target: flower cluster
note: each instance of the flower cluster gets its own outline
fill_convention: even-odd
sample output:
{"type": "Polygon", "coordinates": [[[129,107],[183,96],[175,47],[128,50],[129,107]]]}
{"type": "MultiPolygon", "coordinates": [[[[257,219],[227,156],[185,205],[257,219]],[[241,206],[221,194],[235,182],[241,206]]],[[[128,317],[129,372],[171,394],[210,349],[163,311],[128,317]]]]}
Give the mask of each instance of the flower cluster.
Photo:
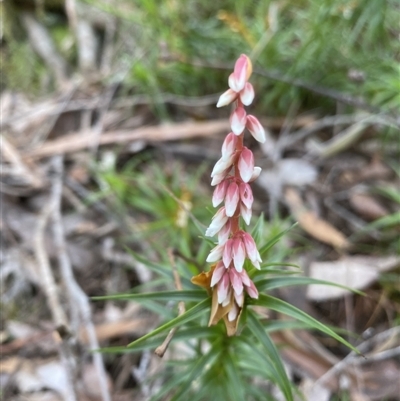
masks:
{"type": "Polygon", "coordinates": [[[228,134],[223,143],[221,151],[222,155],[215,165],[211,175],[212,179],[211,185],[215,186],[212,201],[214,207],[224,204],[216,213],[205,235],[211,237],[218,236],[218,243],[208,256],[207,262],[214,263],[210,272],[200,274],[192,279],[194,283],[207,288],[213,297],[210,325],[216,324],[223,317],[229,335],[235,334],[240,316],[244,303],[244,290],[251,298],[258,298],[258,291],[244,268],[245,258],[249,259],[253,266],[259,269],[261,259],[254,240],[250,234],[240,228],[240,217],[249,226],[252,213],[253,195],[250,183],[258,177],[261,171],[259,167],[254,166],[254,156],[251,150],[243,145],[244,132],[246,128],[258,142],[265,142],[265,132],[257,118],[246,113],[244,106],[250,105],[254,98],[254,88],[248,81],[252,71],[252,65],[250,59],[245,55],[241,55],[235,64],[234,71],[229,77],[229,89],[220,96],[217,107],[221,107],[234,102],[234,108],[230,117],[230,123],[232,132],[228,134]]]}

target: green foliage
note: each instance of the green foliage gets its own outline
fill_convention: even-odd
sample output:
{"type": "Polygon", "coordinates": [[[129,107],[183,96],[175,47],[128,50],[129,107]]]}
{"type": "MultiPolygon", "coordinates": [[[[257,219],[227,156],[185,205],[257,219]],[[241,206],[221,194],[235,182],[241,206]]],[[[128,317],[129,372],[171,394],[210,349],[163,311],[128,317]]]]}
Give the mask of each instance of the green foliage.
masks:
{"type": "Polygon", "coordinates": [[[122,215],[126,215],[132,212],[147,216],[146,221],[138,222],[132,229],[136,239],[146,240],[157,249],[163,246],[176,248],[187,257],[192,257],[194,264],[204,261],[204,256],[208,249],[203,244],[199,246],[198,242],[194,243],[193,239],[204,232],[204,228],[199,221],[206,221],[211,217],[204,207],[205,203],[199,183],[199,177],[204,172],[204,167],[183,174],[184,168],[180,163],[171,163],[167,171],[163,171],[156,165],[149,162],[149,155],[135,157],[134,163],[128,163],[117,173],[114,167],[105,169],[97,168],[97,177],[102,190],[98,197],[112,200],[113,207],[122,215]],[[188,224],[190,218],[195,224],[188,224]]]}
{"type": "MultiPolygon", "coordinates": [[[[307,85],[339,92],[357,98],[364,98],[366,102],[383,110],[397,113],[400,104],[399,71],[398,59],[400,52],[398,20],[400,13],[394,0],[335,0],[280,2],[272,0],[244,2],[240,0],[210,1],[183,1],[127,0],[120,2],[85,0],[89,4],[119,18],[114,64],[118,66],[122,59],[130,64],[131,68],[125,79],[124,89],[135,87],[136,93],[144,93],[155,98],[164,91],[187,96],[198,96],[226,90],[226,70],[211,66],[231,65],[240,53],[256,54],[256,69],[275,73],[283,79],[278,81],[256,76],[254,81],[259,98],[258,107],[271,113],[286,112],[290,104],[297,103],[303,108],[327,107],[333,109],[335,103],[327,98],[293,84],[293,80],[300,80],[307,85]]],[[[69,64],[77,66],[75,46],[64,49],[65,37],[72,37],[65,20],[47,17],[42,20],[69,64]]],[[[20,81],[18,71],[7,67],[8,85],[17,87],[21,84],[32,83],[32,89],[36,88],[37,74],[38,57],[32,54],[27,59],[36,67],[26,72],[26,76],[20,81]]],[[[18,38],[18,46],[10,50],[18,53],[29,47],[25,36],[18,38]]],[[[167,118],[167,110],[159,104],[155,107],[161,117],[167,118]]],[[[11,43],[14,35],[6,33],[7,44],[11,43]]]]}
{"type": "Polygon", "coordinates": [[[0,68],[1,78],[1,84],[2,88],[10,87],[11,88],[17,88],[31,95],[39,95],[41,90],[41,86],[45,77],[46,72],[45,68],[39,59],[35,55],[29,44],[11,39],[8,44],[7,49],[3,48],[0,55],[2,62],[0,68]]]}
{"type": "Polygon", "coordinates": [[[113,347],[102,349],[103,353],[125,353],[157,348],[164,340],[169,330],[177,329],[170,346],[173,350],[177,342],[185,342],[188,352],[184,360],[168,362],[169,368],[165,370],[164,385],[151,400],[208,400],[210,394],[220,399],[260,401],[275,399],[253,384],[255,379],[272,383],[280,389],[288,401],[293,399],[292,393],[295,388],[287,376],[278,352],[269,334],[279,330],[302,329],[319,330],[352,349],[355,349],[332,329],[291,305],[267,294],[273,289],[295,285],[320,284],[333,285],[329,282],[298,276],[302,272],[297,265],[285,262],[291,252],[283,237],[295,226],[287,221],[277,220],[267,224],[262,215],[253,225],[251,231],[262,254],[263,261],[260,271],[250,267],[246,267],[260,292],[259,300],[246,298],[246,306],[242,312],[237,336],[227,338],[225,328],[221,323],[212,327],[207,327],[211,303],[210,297],[191,283],[191,277],[207,269],[203,263],[214,244],[212,240],[203,237],[204,227],[199,221],[210,221],[211,214],[204,207],[210,203],[209,197],[201,197],[200,172],[190,180],[185,174],[179,163],[169,165],[167,171],[163,171],[150,162],[151,156],[147,155],[123,166],[119,172],[114,168],[97,168],[97,179],[102,190],[99,196],[112,202],[119,213],[133,215],[141,214],[146,216],[133,238],[149,245],[152,252],[147,255],[128,249],[132,257],[153,272],[153,280],[148,284],[134,288],[132,292],[95,297],[94,300],[126,301],[137,302],[159,316],[160,322],[157,328],[132,342],[126,347],[113,347]],[[254,304],[289,316],[291,321],[265,320],[253,309],[254,304]],[[182,208],[181,199],[190,199],[191,203],[185,226],[176,225],[176,216],[182,208]],[[167,248],[174,248],[175,264],[183,289],[176,290],[172,271],[171,260],[167,254],[167,248]],[[179,302],[185,302],[185,312],[178,314],[176,308],[179,302]]]}
{"type": "MultiPolygon", "coordinates": [[[[260,2],[245,2],[238,0],[218,2],[189,0],[184,2],[128,1],[124,3],[125,8],[133,12],[121,16],[118,8],[101,1],[92,4],[129,20],[135,33],[140,29],[137,45],[147,51],[147,57],[135,61],[129,80],[147,93],[166,91],[184,95],[200,95],[224,90],[226,86],[225,71],[204,67],[206,65],[226,64],[229,60],[233,60],[242,52],[250,54],[257,47],[257,66],[265,70],[277,72],[286,79],[299,79],[310,85],[335,89],[341,92],[364,97],[367,102],[387,110],[395,110],[399,105],[398,57],[400,49],[396,36],[399,13],[394,3],[388,0],[361,0],[350,2],[339,0],[306,1],[279,3],[271,0],[260,2]],[[198,66],[197,60],[201,60],[202,67],[198,66]],[[162,57],[166,54],[167,58],[164,63],[162,57]]],[[[294,100],[314,107],[317,98],[300,88],[286,83],[269,82],[264,78],[258,78],[258,93],[265,93],[260,104],[285,111],[294,100]]],[[[319,96],[318,105],[322,104],[319,96]]]]}
{"type": "MultiPolygon", "coordinates": [[[[292,394],[294,387],[287,375],[277,349],[270,337],[271,332],[298,328],[319,330],[354,350],[352,346],[330,328],[291,305],[264,293],[272,289],[292,285],[305,285],[311,283],[332,285],[324,281],[291,276],[300,272],[298,266],[278,261],[262,263],[261,271],[251,270],[250,273],[260,292],[259,300],[246,299],[247,308],[243,309],[238,336],[228,337],[222,324],[207,328],[207,321],[210,310],[211,300],[204,290],[195,289],[189,278],[203,269],[202,265],[185,261],[181,264],[177,257],[176,263],[183,287],[182,291],[170,290],[174,287],[171,267],[164,248],[159,246],[156,251],[160,261],[154,262],[138,253],[131,251],[133,257],[154,272],[157,285],[148,289],[138,288],[131,293],[110,295],[94,298],[94,300],[127,300],[139,302],[145,307],[157,313],[161,320],[159,327],[134,341],[126,347],[113,347],[102,349],[101,352],[110,353],[138,352],[147,349],[153,349],[161,344],[170,329],[178,328],[170,345],[173,349],[175,343],[183,340],[190,351],[183,362],[169,361],[170,369],[165,371],[165,382],[159,392],[152,397],[153,401],[166,399],[178,401],[190,399],[202,401],[208,400],[210,394],[219,399],[264,401],[275,399],[253,384],[255,378],[273,383],[279,387],[287,400],[293,400],[292,394]],[[290,321],[265,320],[253,309],[253,305],[277,311],[291,317],[290,321]],[[185,302],[186,311],[177,316],[171,307],[179,302],[185,302]]],[[[286,255],[287,251],[273,253],[274,248],[291,227],[282,231],[282,222],[276,222],[267,227],[262,216],[254,225],[252,231],[267,260],[273,256],[279,260],[280,255],[286,255]]],[[[142,196],[149,217],[165,218],[172,206],[162,205],[158,198],[162,192],[153,193],[155,188],[148,189],[134,196],[142,196]]],[[[122,177],[115,173],[111,177],[103,174],[102,178],[113,185],[121,198],[140,209],[143,203],[132,200],[131,191],[123,183],[122,177]]],[[[200,247],[181,245],[179,240],[176,244],[178,250],[186,251],[187,260],[196,260],[195,254],[200,247]]],[[[202,261],[214,244],[198,239],[203,244],[202,261]]],[[[159,177],[164,184],[168,183],[178,193],[178,188],[173,185],[174,177],[159,177]]],[[[167,230],[170,238],[178,232],[179,228],[175,226],[169,227],[165,226],[162,230],[167,230]]],[[[140,183],[140,172],[136,172],[135,179],[140,183]]],[[[196,229],[191,219],[188,223],[196,233],[196,229]]],[[[135,191],[142,186],[135,185],[135,191]]],[[[144,233],[142,238],[147,238],[144,233]]]]}

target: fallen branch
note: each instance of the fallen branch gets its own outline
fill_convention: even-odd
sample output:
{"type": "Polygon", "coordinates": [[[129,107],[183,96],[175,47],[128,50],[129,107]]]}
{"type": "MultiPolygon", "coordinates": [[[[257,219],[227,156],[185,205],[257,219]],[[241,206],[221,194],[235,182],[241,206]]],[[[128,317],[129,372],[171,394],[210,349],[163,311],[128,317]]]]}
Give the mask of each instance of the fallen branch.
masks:
{"type": "MultiPolygon", "coordinates": [[[[314,383],[314,387],[319,387],[317,386],[323,385],[334,376],[338,374],[353,364],[357,364],[361,362],[367,362],[370,360],[364,356],[359,356],[353,351],[342,360],[335,365],[329,370],[325,373],[314,383]]],[[[360,344],[357,348],[360,352],[365,354],[367,350],[377,344],[381,344],[383,341],[387,341],[389,338],[397,336],[400,334],[400,327],[396,326],[372,337],[360,344]]],[[[394,353],[392,349],[388,351],[391,352],[391,356],[397,355],[400,347],[395,347],[394,353]]],[[[381,359],[387,358],[387,353],[384,353],[386,350],[379,353],[378,355],[382,354],[385,357],[381,359]]],[[[375,359],[371,358],[371,362],[375,359]]],[[[377,359],[379,360],[379,356],[377,359]]]]}
{"type": "Polygon", "coordinates": [[[36,171],[36,166],[28,166],[22,159],[17,149],[2,135],[0,137],[0,149],[3,156],[3,160],[7,160],[14,168],[10,172],[23,177],[28,184],[35,188],[43,187],[43,179],[36,171]]]}
{"type": "Polygon", "coordinates": [[[42,282],[42,289],[46,296],[48,303],[56,328],[53,338],[59,346],[59,351],[62,362],[65,367],[67,376],[67,381],[68,401],[73,401],[77,400],[76,390],[74,386],[75,380],[75,368],[73,360],[73,352],[68,342],[69,330],[66,316],[62,308],[59,300],[57,286],[52,271],[47,253],[45,247],[45,232],[46,226],[53,209],[54,204],[51,199],[50,204],[44,206],[43,211],[40,216],[34,241],[35,254],[40,270],[42,282]]]}
{"type": "MultiPolygon", "coordinates": [[[[61,212],[61,208],[63,164],[63,156],[55,156],[52,161],[54,172],[52,187],[52,194],[53,206],[52,210],[53,230],[54,240],[57,251],[58,260],[62,278],[66,286],[70,303],[70,311],[77,327],[79,318],[86,330],[90,349],[93,351],[99,349],[99,343],[96,334],[95,326],[92,321],[90,304],[87,296],[77,283],[74,276],[70,259],[66,249],[64,230],[62,225],[61,212]]],[[[108,381],[102,355],[96,351],[93,355],[93,361],[98,375],[98,379],[103,401],[112,401],[107,386],[108,381]]]]}
{"type": "MultiPolygon", "coordinates": [[[[99,145],[116,144],[120,144],[137,140],[145,140],[151,142],[155,142],[191,138],[197,136],[210,136],[230,129],[229,121],[225,120],[217,120],[210,122],[187,122],[183,123],[154,126],[127,131],[119,130],[104,133],[99,139],[99,145]]],[[[87,131],[80,131],[82,132],[67,135],[55,140],[49,141],[37,149],[30,151],[25,155],[29,158],[38,158],[51,156],[57,154],[69,153],[74,152],[91,147],[98,137],[97,132],[87,131]]]]}
{"type": "MultiPolygon", "coordinates": [[[[230,127],[229,121],[225,119],[206,122],[190,122],[167,124],[141,128],[133,130],[120,130],[105,132],[99,139],[98,145],[119,144],[140,140],[145,140],[149,142],[158,142],[187,139],[197,137],[206,137],[229,131],[230,127]]],[[[25,157],[35,159],[52,156],[52,155],[70,153],[85,149],[91,148],[93,144],[98,138],[98,133],[90,130],[88,131],[83,130],[79,132],[67,135],[54,140],[48,141],[36,149],[29,150],[25,153],[25,157]]],[[[262,124],[267,127],[276,127],[278,123],[282,124],[283,119],[266,118],[261,120],[262,124]]],[[[296,119],[296,126],[308,125],[314,121],[313,117],[307,116],[296,119]]]]}

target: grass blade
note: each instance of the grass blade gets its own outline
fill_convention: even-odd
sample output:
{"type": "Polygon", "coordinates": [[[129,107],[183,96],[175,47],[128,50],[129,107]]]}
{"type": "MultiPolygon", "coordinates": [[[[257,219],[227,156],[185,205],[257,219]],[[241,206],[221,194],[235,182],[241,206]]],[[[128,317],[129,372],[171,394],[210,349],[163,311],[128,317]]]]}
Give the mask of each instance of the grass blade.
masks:
{"type": "Polygon", "coordinates": [[[263,246],[261,248],[259,251],[261,258],[263,258],[271,247],[277,243],[284,235],[295,227],[298,223],[297,222],[292,225],[292,226],[285,230],[280,233],[273,238],[269,241],[263,246]]]}
{"type": "Polygon", "coordinates": [[[320,331],[332,337],[352,350],[358,354],[361,354],[357,349],[325,325],[320,322],[299,309],[293,306],[286,302],[274,297],[264,294],[260,294],[258,299],[249,299],[249,303],[252,304],[265,307],[278,312],[282,313],[309,325],[309,327],[320,331]]]}
{"type": "Polygon", "coordinates": [[[205,291],[201,290],[186,290],[182,291],[166,291],[143,293],[132,293],[120,294],[101,296],[97,296],[90,298],[93,300],[134,300],[139,302],[148,300],[167,301],[198,301],[202,301],[206,296],[205,291]]]}
{"type": "Polygon", "coordinates": [[[270,278],[259,280],[255,280],[256,285],[259,291],[266,291],[274,289],[288,286],[303,285],[315,284],[333,286],[348,290],[354,293],[361,295],[365,295],[363,292],[343,285],[328,281],[315,279],[308,277],[291,277],[284,277],[270,278]]]}
{"type": "Polygon", "coordinates": [[[287,401],[292,401],[293,399],[290,380],[288,378],[280,356],[273,342],[258,319],[254,314],[255,313],[249,310],[248,318],[248,322],[249,328],[252,332],[255,337],[259,340],[266,350],[270,360],[278,374],[279,381],[278,384],[285,397],[287,401]]]}
{"type": "Polygon", "coordinates": [[[211,302],[211,298],[207,298],[190,309],[181,315],[173,319],[161,326],[151,332],[132,342],[126,347],[132,347],[136,345],[140,344],[149,339],[154,337],[159,334],[176,326],[181,325],[190,321],[196,318],[201,315],[204,311],[210,307],[211,302]]]}

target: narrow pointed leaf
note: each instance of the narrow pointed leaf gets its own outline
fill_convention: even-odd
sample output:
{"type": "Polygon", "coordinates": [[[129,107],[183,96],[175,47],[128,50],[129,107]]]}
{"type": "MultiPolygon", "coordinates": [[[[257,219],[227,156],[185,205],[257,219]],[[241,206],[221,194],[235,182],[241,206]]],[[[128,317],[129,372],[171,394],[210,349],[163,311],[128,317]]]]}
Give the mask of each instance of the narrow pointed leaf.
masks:
{"type": "Polygon", "coordinates": [[[229,352],[225,355],[226,361],[225,365],[225,369],[227,376],[227,380],[228,390],[230,394],[230,400],[235,401],[241,401],[245,399],[244,389],[247,387],[243,383],[242,378],[238,369],[238,364],[236,359],[235,361],[235,356],[229,352]]]}
{"type": "MultiPolygon", "coordinates": [[[[136,260],[144,265],[154,272],[162,276],[171,280],[172,283],[171,266],[167,264],[158,264],[151,261],[141,255],[126,247],[125,246],[126,251],[136,260]]],[[[191,283],[189,279],[181,276],[181,281],[183,286],[186,287],[191,286],[191,283]]]]}
{"type": "Polygon", "coordinates": [[[363,292],[352,288],[335,283],[329,281],[321,280],[316,279],[308,277],[278,277],[276,278],[270,278],[259,280],[255,280],[256,286],[259,291],[266,291],[278,288],[290,286],[316,284],[332,286],[342,288],[360,295],[365,295],[363,292]]]}
{"type": "Polygon", "coordinates": [[[279,386],[281,390],[285,396],[287,401],[292,401],[293,398],[290,381],[287,375],[280,356],[273,342],[269,336],[264,329],[262,325],[254,313],[249,311],[248,318],[248,322],[249,328],[252,332],[255,337],[259,340],[266,350],[270,360],[275,368],[278,374],[279,380],[279,386]]]}
{"type": "MultiPolygon", "coordinates": [[[[131,353],[141,351],[147,349],[153,349],[160,345],[165,339],[165,334],[161,334],[148,340],[144,343],[140,343],[132,346],[128,348],[126,346],[104,347],[93,351],[108,354],[120,354],[131,353]]],[[[206,327],[200,327],[196,326],[196,327],[183,328],[176,332],[174,336],[171,341],[172,343],[174,342],[197,339],[202,339],[206,338],[210,339],[215,337],[215,332],[214,327],[210,328],[206,327]]]]}
{"type": "Polygon", "coordinates": [[[207,296],[204,290],[185,290],[183,291],[162,291],[158,292],[138,293],[133,293],[119,294],[103,296],[95,296],[90,299],[97,300],[134,300],[138,302],[143,301],[149,300],[166,301],[202,301],[207,296]]]}
{"type": "Polygon", "coordinates": [[[261,213],[251,233],[251,235],[253,238],[257,246],[258,248],[264,232],[264,215],[265,214],[261,213]]]}
{"type": "Polygon", "coordinates": [[[259,251],[261,258],[265,258],[264,257],[270,248],[275,244],[288,232],[295,227],[298,223],[297,222],[287,229],[283,231],[277,235],[265,244],[259,251]]]}
{"type": "Polygon", "coordinates": [[[149,333],[136,340],[128,345],[128,347],[132,347],[141,343],[142,343],[164,331],[168,330],[176,326],[181,325],[195,319],[207,310],[210,306],[211,302],[211,298],[207,298],[190,309],[183,314],[173,319],[161,326],[149,333]]]}
{"type": "Polygon", "coordinates": [[[268,267],[280,266],[285,267],[293,267],[299,269],[301,269],[301,267],[296,264],[287,263],[279,262],[272,262],[268,263],[265,263],[261,264],[261,269],[268,267]]]}
{"type": "Polygon", "coordinates": [[[198,379],[205,371],[207,365],[211,365],[218,356],[219,358],[220,352],[217,351],[219,347],[211,346],[211,348],[208,352],[198,359],[191,371],[185,376],[185,381],[176,394],[172,397],[170,401],[188,401],[188,391],[194,380],[198,379]]]}
{"type": "Polygon", "coordinates": [[[284,314],[296,319],[309,325],[309,327],[320,331],[332,337],[352,350],[358,354],[361,354],[357,349],[348,342],[341,337],[328,327],[299,309],[293,306],[286,302],[274,297],[264,294],[260,294],[258,299],[248,299],[249,304],[251,304],[265,307],[270,309],[284,314]]]}
{"type": "Polygon", "coordinates": [[[254,376],[262,377],[273,382],[274,384],[278,385],[280,380],[278,373],[272,364],[269,358],[265,358],[259,347],[255,347],[252,341],[253,336],[251,335],[251,331],[247,328],[243,334],[240,338],[242,343],[241,347],[245,352],[240,356],[239,365],[242,371],[254,376]],[[243,336],[247,336],[246,338],[243,336]]]}

